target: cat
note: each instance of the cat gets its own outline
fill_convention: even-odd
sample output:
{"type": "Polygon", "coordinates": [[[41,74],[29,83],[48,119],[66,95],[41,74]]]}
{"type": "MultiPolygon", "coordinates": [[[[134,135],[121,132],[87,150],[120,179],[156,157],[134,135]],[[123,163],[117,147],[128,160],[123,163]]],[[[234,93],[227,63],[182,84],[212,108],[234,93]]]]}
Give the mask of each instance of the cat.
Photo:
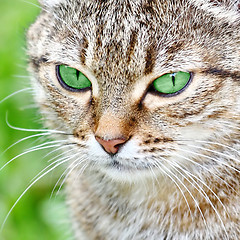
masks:
{"type": "Polygon", "coordinates": [[[65,181],[66,197],[71,214],[73,229],[77,240],[105,239],[117,240],[132,239],[136,240],[187,239],[239,239],[240,233],[240,106],[240,1],[231,0],[40,0],[42,10],[35,23],[30,26],[27,34],[29,65],[34,89],[34,96],[44,120],[44,125],[52,131],[52,136],[61,143],[66,158],[55,162],[56,166],[67,163],[65,181]]]}

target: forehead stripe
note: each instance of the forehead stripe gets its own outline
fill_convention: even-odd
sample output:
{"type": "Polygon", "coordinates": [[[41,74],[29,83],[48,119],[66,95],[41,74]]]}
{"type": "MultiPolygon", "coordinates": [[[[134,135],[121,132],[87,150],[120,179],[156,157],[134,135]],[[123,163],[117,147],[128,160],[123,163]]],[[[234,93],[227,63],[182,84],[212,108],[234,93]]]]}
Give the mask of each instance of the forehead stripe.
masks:
{"type": "Polygon", "coordinates": [[[82,40],[82,45],[81,43],[82,47],[80,51],[80,59],[83,65],[85,64],[86,58],[86,51],[89,45],[89,44],[88,40],[84,37],[82,40]]]}
{"type": "Polygon", "coordinates": [[[131,57],[134,51],[134,48],[137,42],[137,33],[134,29],[131,34],[129,46],[127,50],[127,62],[128,64],[131,60],[131,57]]]}
{"type": "Polygon", "coordinates": [[[145,59],[146,64],[145,65],[145,69],[144,73],[147,74],[151,73],[155,65],[156,57],[155,45],[153,44],[151,44],[147,50],[146,56],[145,59]]]}

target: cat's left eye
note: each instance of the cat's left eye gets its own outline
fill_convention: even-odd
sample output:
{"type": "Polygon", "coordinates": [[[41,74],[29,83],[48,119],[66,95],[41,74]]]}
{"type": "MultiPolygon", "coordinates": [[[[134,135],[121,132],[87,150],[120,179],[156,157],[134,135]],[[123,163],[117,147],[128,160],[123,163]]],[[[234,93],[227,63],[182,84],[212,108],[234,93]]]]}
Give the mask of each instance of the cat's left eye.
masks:
{"type": "Polygon", "coordinates": [[[92,84],[91,83],[89,79],[81,72],[74,68],[64,65],[58,65],[56,68],[57,76],[60,83],[65,89],[72,91],[79,91],[90,88],[92,84]]]}

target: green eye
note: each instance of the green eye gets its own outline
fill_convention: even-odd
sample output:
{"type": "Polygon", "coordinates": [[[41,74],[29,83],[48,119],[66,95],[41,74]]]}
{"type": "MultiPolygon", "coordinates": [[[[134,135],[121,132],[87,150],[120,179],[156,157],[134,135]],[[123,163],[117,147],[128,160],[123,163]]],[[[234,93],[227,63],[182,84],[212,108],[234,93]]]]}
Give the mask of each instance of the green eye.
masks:
{"type": "Polygon", "coordinates": [[[186,86],[187,86],[191,79],[191,74],[188,72],[184,72],[178,71],[180,72],[165,74],[155,80],[153,83],[154,89],[163,94],[170,95],[174,95],[179,93],[183,90],[184,90],[186,86]]]}
{"type": "Polygon", "coordinates": [[[58,65],[57,68],[57,73],[58,79],[61,85],[68,90],[73,91],[78,91],[91,87],[91,83],[85,75],[76,69],[69,67],[65,65],[58,65]]]}

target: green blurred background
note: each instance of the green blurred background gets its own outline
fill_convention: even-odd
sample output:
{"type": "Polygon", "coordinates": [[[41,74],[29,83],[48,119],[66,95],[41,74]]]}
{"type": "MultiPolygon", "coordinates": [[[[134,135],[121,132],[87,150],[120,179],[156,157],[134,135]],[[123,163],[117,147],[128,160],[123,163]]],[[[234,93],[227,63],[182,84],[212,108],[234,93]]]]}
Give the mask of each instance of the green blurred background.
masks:
{"type": "MultiPolygon", "coordinates": [[[[58,178],[61,174],[61,171],[49,174],[35,184],[23,197],[16,206],[10,215],[0,235],[0,239],[5,240],[62,240],[71,239],[69,231],[69,225],[66,208],[62,194],[50,198],[51,193],[58,178]]],[[[40,11],[39,7],[33,5],[38,5],[37,1],[33,0],[0,0],[0,21],[1,25],[0,30],[0,101],[12,93],[18,90],[29,87],[29,78],[26,70],[27,60],[25,52],[25,34],[28,27],[34,20],[40,11]]],[[[30,93],[24,92],[16,95],[8,99],[0,104],[0,168],[8,161],[30,147],[34,145],[34,139],[25,141],[16,145],[3,154],[3,151],[18,140],[31,135],[31,133],[14,130],[7,126],[6,121],[6,113],[8,113],[8,119],[11,124],[23,128],[41,128],[40,117],[35,108],[31,107],[33,101],[30,93]]],[[[1,226],[8,212],[21,194],[27,187],[34,176],[47,166],[47,159],[42,159],[46,152],[39,152],[31,153],[18,158],[0,171],[0,226],[1,226]]]]}

